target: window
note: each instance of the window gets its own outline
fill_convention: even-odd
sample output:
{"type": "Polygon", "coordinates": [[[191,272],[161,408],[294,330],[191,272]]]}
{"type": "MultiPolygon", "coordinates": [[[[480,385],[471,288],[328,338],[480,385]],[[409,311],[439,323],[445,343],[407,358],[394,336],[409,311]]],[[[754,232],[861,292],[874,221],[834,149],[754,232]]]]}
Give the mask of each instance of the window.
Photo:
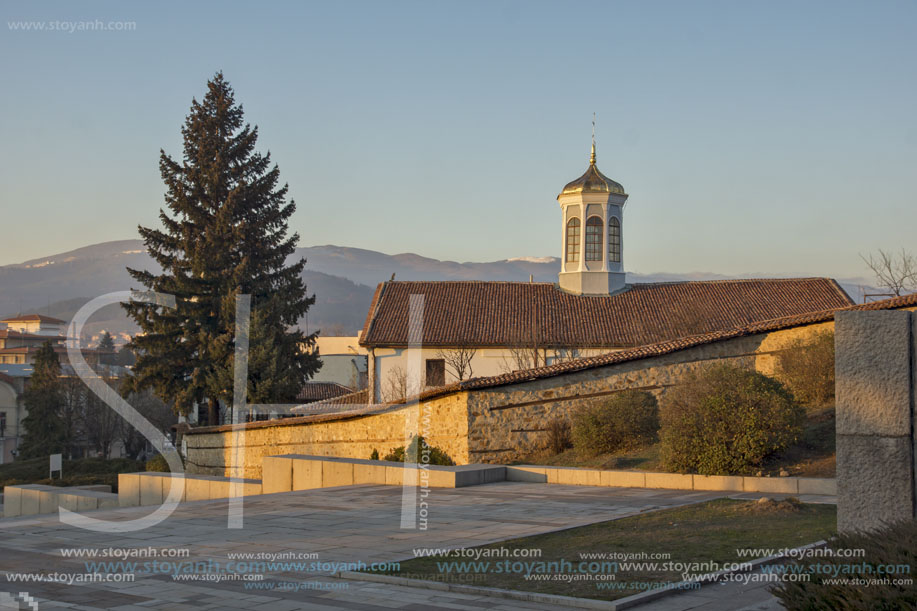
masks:
{"type": "Polygon", "coordinates": [[[575,262],[579,261],[580,231],[580,222],[579,218],[572,218],[567,222],[566,241],[566,262],[575,262]]]}
{"type": "Polygon", "coordinates": [[[445,359],[426,359],[425,370],[425,386],[441,386],[445,385],[445,359]]]}
{"type": "Polygon", "coordinates": [[[615,216],[610,219],[608,231],[609,237],[608,243],[609,253],[609,261],[615,263],[621,262],[621,233],[620,222],[615,216]]]}
{"type": "Polygon", "coordinates": [[[602,243],[602,228],[603,222],[598,216],[592,216],[587,220],[585,237],[586,261],[601,261],[602,243]]]}
{"type": "Polygon", "coordinates": [[[0,412],[0,437],[4,437],[5,435],[7,424],[7,417],[6,412],[0,412]]]}

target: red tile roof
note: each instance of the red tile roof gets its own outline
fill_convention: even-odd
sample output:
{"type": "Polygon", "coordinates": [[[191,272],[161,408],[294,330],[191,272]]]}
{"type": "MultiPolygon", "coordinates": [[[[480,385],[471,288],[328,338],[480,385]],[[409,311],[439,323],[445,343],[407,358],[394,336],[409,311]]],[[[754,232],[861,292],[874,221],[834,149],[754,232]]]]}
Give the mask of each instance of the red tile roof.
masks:
{"type": "Polygon", "coordinates": [[[352,389],[335,382],[317,381],[306,382],[296,399],[301,402],[308,403],[330,399],[353,393],[352,389]]]}
{"type": "Polygon", "coordinates": [[[377,287],[361,337],[361,344],[368,346],[406,346],[410,294],[424,294],[423,344],[431,346],[509,346],[530,345],[535,341],[544,347],[623,347],[638,346],[683,336],[729,329],[765,320],[854,305],[852,301],[834,280],[826,278],[794,278],[633,284],[626,291],[608,296],[579,296],[566,293],[547,283],[481,282],[384,282],[377,287]]]}
{"type": "Polygon", "coordinates": [[[40,314],[28,314],[4,319],[0,322],[42,322],[54,324],[65,324],[66,321],[40,314]]]}

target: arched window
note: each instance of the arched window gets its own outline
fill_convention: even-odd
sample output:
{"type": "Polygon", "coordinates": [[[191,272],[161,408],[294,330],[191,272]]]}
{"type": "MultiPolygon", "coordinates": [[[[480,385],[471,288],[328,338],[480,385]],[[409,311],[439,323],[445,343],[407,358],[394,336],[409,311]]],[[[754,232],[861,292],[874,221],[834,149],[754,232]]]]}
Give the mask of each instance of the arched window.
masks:
{"type": "Polygon", "coordinates": [[[569,220],[567,224],[566,237],[566,253],[565,258],[566,262],[575,262],[579,261],[580,233],[580,219],[574,217],[569,220]]]}
{"type": "Polygon", "coordinates": [[[609,261],[615,263],[621,262],[621,229],[619,220],[615,217],[611,217],[608,229],[608,235],[609,261]]]}
{"type": "Polygon", "coordinates": [[[585,249],[587,261],[601,261],[603,233],[602,229],[603,223],[601,219],[597,216],[593,216],[587,219],[585,237],[585,249]]]}

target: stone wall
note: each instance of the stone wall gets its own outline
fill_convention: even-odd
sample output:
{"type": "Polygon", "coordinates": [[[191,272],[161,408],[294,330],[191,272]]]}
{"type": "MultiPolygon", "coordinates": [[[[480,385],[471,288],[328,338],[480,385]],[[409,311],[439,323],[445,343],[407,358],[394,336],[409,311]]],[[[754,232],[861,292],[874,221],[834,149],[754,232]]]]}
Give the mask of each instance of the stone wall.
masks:
{"type": "Polygon", "coordinates": [[[917,448],[914,421],[914,390],[917,353],[917,314],[906,311],[875,311],[871,312],[841,312],[837,313],[836,359],[838,530],[842,531],[871,530],[881,527],[884,523],[917,518],[915,463],[917,448]]]}
{"type": "Polygon", "coordinates": [[[756,369],[766,374],[772,374],[777,353],[795,340],[810,337],[816,332],[833,330],[833,321],[767,333],[730,339],[686,349],[666,355],[637,360],[534,381],[474,391],[469,399],[469,452],[472,462],[507,462],[523,459],[532,452],[545,446],[547,442],[547,426],[556,417],[567,417],[582,405],[628,389],[641,389],[649,391],[660,397],[688,373],[713,363],[726,363],[756,369]]]}
{"type": "Polygon", "coordinates": [[[375,448],[383,456],[395,447],[404,446],[410,432],[418,431],[433,445],[440,447],[459,464],[469,463],[467,439],[467,393],[457,393],[426,404],[407,406],[376,413],[330,419],[326,416],[300,418],[249,424],[244,428],[244,469],[234,474],[231,469],[233,444],[231,426],[209,427],[184,437],[187,472],[195,474],[238,476],[257,479],[261,477],[261,458],[283,454],[304,454],[368,459],[375,448]]]}
{"type": "MultiPolygon", "coordinates": [[[[244,477],[260,478],[261,457],[293,453],[367,459],[375,448],[383,455],[396,446],[405,445],[406,430],[418,430],[433,444],[442,448],[459,464],[476,463],[502,463],[522,459],[543,447],[547,441],[547,426],[553,418],[569,415],[583,404],[628,389],[646,389],[660,396],[688,373],[711,363],[724,362],[755,368],[765,373],[772,373],[776,354],[794,340],[809,337],[816,332],[833,329],[833,321],[714,342],[659,356],[645,358],[532,381],[458,392],[424,401],[418,406],[390,409],[381,413],[332,419],[327,416],[253,424],[246,427],[244,477]]],[[[229,475],[231,444],[226,426],[186,435],[188,470],[193,473],[229,475]]]]}

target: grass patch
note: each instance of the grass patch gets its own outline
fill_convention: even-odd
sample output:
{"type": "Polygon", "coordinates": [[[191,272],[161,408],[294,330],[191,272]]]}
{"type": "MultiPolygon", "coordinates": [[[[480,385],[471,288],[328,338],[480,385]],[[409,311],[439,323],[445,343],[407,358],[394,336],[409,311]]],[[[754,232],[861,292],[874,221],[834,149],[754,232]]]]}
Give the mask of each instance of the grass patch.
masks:
{"type": "Polygon", "coordinates": [[[58,486],[72,486],[106,484],[112,486],[112,491],[117,491],[118,474],[143,471],[143,463],[129,459],[114,459],[86,458],[63,461],[63,479],[58,479],[56,472],[54,480],[49,479],[49,462],[47,457],[12,462],[0,466],[0,487],[19,484],[46,484],[58,486]]]}
{"type": "MultiPolygon", "coordinates": [[[[766,460],[760,468],[749,471],[746,475],[756,475],[759,469],[763,475],[778,476],[781,471],[787,471],[790,476],[835,478],[835,412],[833,408],[808,412],[802,437],[798,442],[766,460]]],[[[665,471],[660,458],[660,445],[656,443],[636,450],[590,456],[585,455],[572,448],[557,454],[546,451],[529,456],[514,464],[533,464],[549,466],[563,466],[612,470],[636,470],[657,472],[665,471]]]]}
{"type": "MultiPolygon", "coordinates": [[[[787,548],[796,547],[830,537],[836,529],[836,508],[831,505],[802,504],[794,500],[780,503],[718,499],[708,502],[646,513],[640,515],[547,534],[516,539],[479,547],[481,557],[424,557],[402,562],[399,571],[388,571],[383,574],[439,581],[449,580],[479,586],[609,600],[624,597],[648,589],[647,583],[666,583],[683,581],[682,572],[661,566],[665,562],[725,564],[750,561],[753,557],[740,557],[735,550],[743,548],[787,548]],[[577,570],[581,561],[594,562],[584,555],[611,552],[634,554],[671,554],[667,560],[654,560],[660,564],[654,569],[607,565],[596,570],[577,570]],[[527,579],[519,562],[527,563],[532,574],[570,574],[570,581],[527,579]],[[496,550],[541,550],[540,557],[498,556],[496,550]],[[585,580],[576,576],[590,573],[615,574],[615,580],[585,580]]],[[[709,567],[693,569],[691,573],[707,573],[709,567]]]]}

